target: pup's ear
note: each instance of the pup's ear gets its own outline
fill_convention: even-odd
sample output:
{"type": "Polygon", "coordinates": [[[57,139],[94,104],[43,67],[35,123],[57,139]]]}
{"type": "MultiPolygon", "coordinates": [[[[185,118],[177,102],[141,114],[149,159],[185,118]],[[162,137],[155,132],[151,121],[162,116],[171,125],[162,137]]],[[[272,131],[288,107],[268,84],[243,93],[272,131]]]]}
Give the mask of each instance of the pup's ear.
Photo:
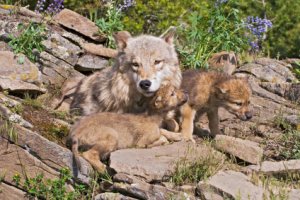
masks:
{"type": "Polygon", "coordinates": [[[129,32],[125,31],[121,31],[114,33],[113,36],[118,47],[118,50],[122,51],[126,48],[128,39],[131,38],[131,34],[129,32]]]}
{"type": "Polygon", "coordinates": [[[158,96],[155,100],[154,104],[156,108],[159,108],[159,106],[162,100],[162,97],[160,96],[158,96]]]}
{"type": "Polygon", "coordinates": [[[216,88],[217,88],[219,94],[225,94],[229,92],[229,89],[221,86],[217,86],[216,88]]]}

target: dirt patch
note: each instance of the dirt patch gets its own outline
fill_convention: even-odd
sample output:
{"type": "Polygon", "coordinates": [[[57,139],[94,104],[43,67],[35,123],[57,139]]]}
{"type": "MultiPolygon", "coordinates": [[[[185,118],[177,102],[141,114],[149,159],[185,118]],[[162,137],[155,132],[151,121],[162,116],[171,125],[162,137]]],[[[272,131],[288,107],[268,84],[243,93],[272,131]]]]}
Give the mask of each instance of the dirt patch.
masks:
{"type": "Polygon", "coordinates": [[[42,108],[35,108],[31,106],[27,106],[25,105],[23,110],[22,115],[24,119],[31,123],[34,127],[32,130],[40,134],[51,141],[55,142],[61,146],[66,147],[66,137],[68,136],[69,130],[68,126],[67,125],[63,125],[57,122],[57,119],[55,118],[55,114],[51,113],[48,111],[42,108]]]}

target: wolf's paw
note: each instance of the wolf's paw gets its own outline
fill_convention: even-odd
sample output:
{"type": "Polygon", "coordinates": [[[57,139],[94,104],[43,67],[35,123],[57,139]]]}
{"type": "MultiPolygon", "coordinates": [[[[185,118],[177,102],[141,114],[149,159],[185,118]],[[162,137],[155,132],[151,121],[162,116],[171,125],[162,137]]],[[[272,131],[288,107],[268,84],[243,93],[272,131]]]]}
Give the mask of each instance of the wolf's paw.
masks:
{"type": "Polygon", "coordinates": [[[186,137],[185,136],[184,141],[191,142],[194,144],[196,144],[196,141],[192,138],[194,137],[186,137]]]}

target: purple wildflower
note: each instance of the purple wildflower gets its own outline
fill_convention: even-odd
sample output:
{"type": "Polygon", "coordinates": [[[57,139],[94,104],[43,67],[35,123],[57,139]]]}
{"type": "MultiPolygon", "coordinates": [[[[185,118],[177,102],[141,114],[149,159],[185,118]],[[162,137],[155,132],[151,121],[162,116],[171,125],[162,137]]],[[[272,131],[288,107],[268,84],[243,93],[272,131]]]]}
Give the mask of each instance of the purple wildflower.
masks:
{"type": "Polygon", "coordinates": [[[265,18],[263,19],[258,17],[248,16],[246,21],[245,24],[246,27],[252,35],[253,40],[249,42],[249,43],[253,50],[257,50],[259,49],[258,42],[260,42],[265,39],[265,33],[267,32],[268,28],[271,28],[272,26],[272,22],[269,20],[265,18]]]}
{"type": "Polygon", "coordinates": [[[38,0],[36,5],[35,10],[36,13],[40,13],[44,11],[45,4],[46,0],[38,0]]]}
{"type": "Polygon", "coordinates": [[[64,7],[63,5],[64,1],[65,0],[52,0],[54,1],[50,4],[49,5],[46,11],[49,14],[54,15],[60,12],[64,7]]]}
{"type": "Polygon", "coordinates": [[[135,5],[135,0],[123,0],[123,4],[120,5],[118,10],[122,11],[126,10],[131,7],[135,5]]]}

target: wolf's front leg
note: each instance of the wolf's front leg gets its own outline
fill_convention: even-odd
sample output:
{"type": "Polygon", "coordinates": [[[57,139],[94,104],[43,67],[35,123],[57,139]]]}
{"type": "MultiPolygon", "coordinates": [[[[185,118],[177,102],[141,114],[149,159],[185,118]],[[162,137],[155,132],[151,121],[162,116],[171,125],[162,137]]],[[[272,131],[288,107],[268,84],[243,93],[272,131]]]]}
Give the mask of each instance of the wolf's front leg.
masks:
{"type": "Polygon", "coordinates": [[[214,108],[210,109],[207,113],[208,119],[209,121],[209,125],[210,133],[212,137],[215,137],[216,135],[221,133],[219,129],[219,123],[218,108],[214,108]]]}
{"type": "Polygon", "coordinates": [[[182,135],[185,140],[189,140],[195,143],[195,140],[193,139],[194,121],[195,116],[196,112],[188,103],[187,103],[182,106],[181,105],[180,111],[182,120],[181,127],[181,131],[182,135]]]}
{"type": "Polygon", "coordinates": [[[159,146],[167,144],[169,144],[168,140],[167,139],[167,138],[162,135],[161,135],[158,140],[155,141],[151,144],[147,145],[147,148],[156,147],[154,146],[159,146]]]}

